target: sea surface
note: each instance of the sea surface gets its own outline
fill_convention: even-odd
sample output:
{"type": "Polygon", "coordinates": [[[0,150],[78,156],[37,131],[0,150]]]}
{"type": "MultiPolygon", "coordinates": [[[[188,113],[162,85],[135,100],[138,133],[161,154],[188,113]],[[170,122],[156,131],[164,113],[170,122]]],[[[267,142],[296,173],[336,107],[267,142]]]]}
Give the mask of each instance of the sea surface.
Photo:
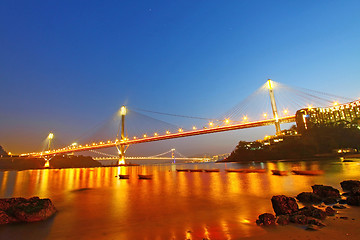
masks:
{"type": "Polygon", "coordinates": [[[122,167],[58,169],[15,171],[0,171],[0,198],[37,196],[51,199],[58,210],[57,214],[49,220],[37,223],[6,225],[0,226],[0,239],[150,239],[238,239],[264,235],[267,230],[256,225],[255,221],[258,215],[265,212],[273,212],[270,199],[273,195],[284,194],[288,196],[295,196],[302,191],[310,191],[313,184],[326,184],[340,189],[340,181],[348,179],[359,179],[360,162],[343,163],[339,160],[320,160],[322,161],[274,162],[252,163],[248,164],[228,163],[153,163],[140,166],[122,167]],[[289,174],[288,176],[275,176],[271,174],[271,169],[286,170],[324,170],[326,174],[319,176],[302,176],[289,174]],[[267,173],[226,173],[224,168],[251,168],[267,168],[267,173]],[[203,172],[175,172],[180,168],[198,168],[205,169],[220,168],[220,172],[207,173],[203,172]],[[153,180],[138,180],[138,174],[153,174],[153,180]],[[123,180],[114,177],[119,174],[129,174],[131,179],[123,180]]]}

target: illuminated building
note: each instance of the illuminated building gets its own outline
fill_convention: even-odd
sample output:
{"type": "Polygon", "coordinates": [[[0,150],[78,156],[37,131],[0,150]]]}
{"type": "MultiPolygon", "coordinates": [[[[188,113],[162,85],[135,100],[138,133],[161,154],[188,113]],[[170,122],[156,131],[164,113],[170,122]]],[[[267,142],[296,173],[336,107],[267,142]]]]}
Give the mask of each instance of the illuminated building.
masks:
{"type": "Polygon", "coordinates": [[[338,105],[340,104],[335,104],[331,107],[321,108],[312,108],[312,107],[301,109],[296,112],[296,123],[299,131],[301,132],[314,126],[323,125],[348,124],[355,124],[359,127],[360,119],[360,99],[352,102],[344,104],[338,105]]]}

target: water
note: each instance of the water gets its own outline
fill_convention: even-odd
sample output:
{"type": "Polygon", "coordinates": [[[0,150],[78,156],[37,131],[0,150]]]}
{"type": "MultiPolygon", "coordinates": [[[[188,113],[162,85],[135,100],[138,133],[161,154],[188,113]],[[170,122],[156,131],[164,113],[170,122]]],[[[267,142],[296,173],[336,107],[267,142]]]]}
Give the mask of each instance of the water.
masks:
{"type": "Polygon", "coordinates": [[[258,215],[265,212],[273,212],[270,199],[273,195],[282,194],[294,196],[303,191],[311,191],[312,184],[325,184],[340,188],[339,182],[346,179],[357,179],[360,168],[359,162],[342,163],[334,160],[330,161],[260,163],[243,165],[234,163],[166,164],[125,167],[34,170],[0,172],[0,197],[25,197],[38,196],[44,198],[51,198],[58,210],[57,214],[49,220],[37,223],[0,226],[0,239],[187,239],[235,239],[262,235],[266,230],[255,225],[255,221],[258,215]],[[271,169],[287,170],[296,169],[322,169],[326,173],[321,176],[275,176],[270,174],[271,169]],[[247,168],[251,166],[268,169],[269,173],[225,173],[224,168],[247,168]],[[222,168],[220,173],[176,172],[176,168],[222,168]],[[153,174],[153,180],[139,180],[136,174],[153,174]],[[114,176],[120,174],[130,174],[130,180],[120,180],[114,176]]]}

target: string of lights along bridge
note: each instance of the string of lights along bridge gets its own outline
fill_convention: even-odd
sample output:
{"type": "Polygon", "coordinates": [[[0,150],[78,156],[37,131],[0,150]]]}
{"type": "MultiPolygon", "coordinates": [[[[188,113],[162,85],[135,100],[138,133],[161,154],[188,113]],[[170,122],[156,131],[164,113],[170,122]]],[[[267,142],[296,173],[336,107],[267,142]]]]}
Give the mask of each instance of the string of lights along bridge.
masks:
{"type": "Polygon", "coordinates": [[[116,148],[118,155],[118,164],[125,164],[125,154],[127,149],[130,145],[185,137],[250,128],[270,125],[274,125],[276,135],[281,132],[280,124],[285,123],[295,122],[295,114],[297,110],[304,108],[327,107],[327,106],[340,104],[340,101],[345,102],[352,101],[349,99],[313,90],[294,88],[268,79],[267,82],[229,111],[217,118],[208,118],[194,117],[176,114],[172,114],[146,110],[138,110],[145,112],[156,114],[168,115],[185,118],[207,121],[200,127],[193,126],[189,128],[178,127],[174,125],[146,116],[124,106],[122,106],[118,112],[121,120],[118,124],[117,134],[115,139],[82,144],[76,143],[60,148],[54,149],[52,143],[54,138],[54,134],[50,133],[47,138],[48,146],[46,151],[28,153],[20,154],[23,156],[44,157],[47,162],[53,156],[59,154],[71,154],[77,152],[103,149],[104,148],[116,148]],[[145,124],[149,129],[143,132],[130,135],[125,126],[125,118],[129,112],[134,113],[154,121],[165,123],[167,129],[159,130],[150,130],[151,124],[145,124]]]}

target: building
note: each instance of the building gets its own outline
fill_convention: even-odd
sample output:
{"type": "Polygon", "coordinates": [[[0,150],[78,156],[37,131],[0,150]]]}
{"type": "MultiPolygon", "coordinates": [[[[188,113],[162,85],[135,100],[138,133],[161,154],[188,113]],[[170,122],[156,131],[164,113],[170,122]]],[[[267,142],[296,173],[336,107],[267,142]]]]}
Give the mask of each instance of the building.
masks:
{"type": "Polygon", "coordinates": [[[352,102],[340,105],[336,103],[332,107],[322,108],[311,108],[311,107],[298,110],[296,113],[296,119],[297,129],[301,132],[314,126],[321,125],[350,124],[360,126],[360,99],[352,102]]]}

